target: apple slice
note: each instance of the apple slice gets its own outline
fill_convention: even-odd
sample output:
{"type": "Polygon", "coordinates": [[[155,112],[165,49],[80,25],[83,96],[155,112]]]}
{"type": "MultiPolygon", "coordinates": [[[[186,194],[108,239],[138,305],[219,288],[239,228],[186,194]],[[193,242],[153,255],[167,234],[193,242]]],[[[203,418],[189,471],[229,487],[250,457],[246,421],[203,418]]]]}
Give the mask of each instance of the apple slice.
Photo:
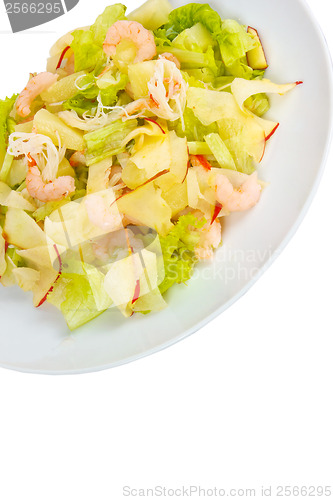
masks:
{"type": "Polygon", "coordinates": [[[46,240],[44,232],[38,225],[24,210],[13,208],[8,208],[5,221],[4,230],[4,235],[9,244],[12,244],[20,248],[25,249],[46,245],[46,240]]]}
{"type": "Polygon", "coordinates": [[[58,281],[61,276],[62,272],[62,261],[57,246],[53,245],[55,251],[57,256],[58,266],[58,270],[54,269],[48,268],[41,269],[40,274],[40,278],[33,288],[33,303],[35,307],[39,307],[46,302],[48,296],[53,290],[55,285],[58,281]]]}
{"type": "Polygon", "coordinates": [[[172,214],[171,209],[161,195],[161,190],[156,188],[151,181],[133,191],[128,193],[117,199],[117,204],[119,212],[132,219],[134,219],[140,223],[155,230],[164,237],[167,234],[173,226],[170,220],[172,214]]]}
{"type": "Polygon", "coordinates": [[[223,208],[223,206],[218,202],[216,202],[214,209],[214,210],[210,225],[212,225],[218,217],[223,208]]]}
{"type": "Polygon", "coordinates": [[[247,60],[248,64],[252,69],[257,70],[263,70],[267,69],[268,65],[264,50],[257,30],[249,26],[247,32],[258,42],[258,46],[252,49],[247,52],[247,60]]]}
{"type": "Polygon", "coordinates": [[[32,291],[40,278],[40,272],[30,268],[26,267],[18,267],[14,268],[12,272],[16,280],[19,287],[24,291],[32,291]]]}

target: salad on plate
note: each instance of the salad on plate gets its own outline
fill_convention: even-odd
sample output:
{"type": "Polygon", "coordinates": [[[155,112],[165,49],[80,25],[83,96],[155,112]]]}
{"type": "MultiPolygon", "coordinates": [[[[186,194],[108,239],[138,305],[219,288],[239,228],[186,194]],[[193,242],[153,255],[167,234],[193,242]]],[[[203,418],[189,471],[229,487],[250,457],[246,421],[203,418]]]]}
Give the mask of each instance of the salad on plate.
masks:
{"type": "Polygon", "coordinates": [[[265,77],[267,59],[257,30],[230,19],[224,19],[207,4],[191,3],[174,10],[167,0],[150,0],[126,17],[126,7],[120,3],[107,7],[91,26],[75,30],[61,37],[51,49],[45,72],[31,73],[28,83],[22,92],[0,101],[0,282],[5,287],[17,285],[24,291],[32,292],[34,306],[39,307],[48,302],[59,308],[72,331],[113,306],[125,316],[159,311],[166,307],[166,293],[172,286],[189,280],[198,261],[211,259],[222,242],[221,220],[234,212],[249,210],[259,202],[264,185],[258,178],[256,167],[262,160],[269,139],[278,128],[279,123],[263,117],[270,107],[268,94],[285,94],[302,82],[275,84],[265,77]]]}

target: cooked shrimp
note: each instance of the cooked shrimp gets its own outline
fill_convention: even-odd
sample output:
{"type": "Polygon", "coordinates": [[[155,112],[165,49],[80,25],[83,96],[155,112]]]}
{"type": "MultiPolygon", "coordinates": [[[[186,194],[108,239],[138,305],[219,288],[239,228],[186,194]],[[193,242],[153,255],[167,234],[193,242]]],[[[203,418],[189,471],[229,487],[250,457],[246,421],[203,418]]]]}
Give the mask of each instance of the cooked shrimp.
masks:
{"type": "Polygon", "coordinates": [[[58,201],[66,197],[75,191],[75,185],[74,178],[67,176],[63,176],[56,179],[53,182],[45,183],[42,178],[41,173],[34,161],[29,162],[28,171],[26,178],[26,187],[30,195],[34,198],[42,202],[54,201],[58,201]]]}
{"type": "Polygon", "coordinates": [[[256,171],[237,189],[235,189],[227,177],[222,174],[218,174],[216,178],[216,197],[218,202],[221,203],[224,209],[230,212],[247,210],[253,207],[259,200],[261,192],[261,185],[259,184],[256,171]]]}
{"type": "Polygon", "coordinates": [[[93,242],[93,251],[96,257],[101,260],[106,262],[110,260],[110,256],[118,258],[126,258],[129,253],[129,244],[132,253],[140,252],[144,247],[143,241],[135,236],[131,229],[120,229],[120,230],[107,234],[101,237],[93,242]]]}
{"type": "Polygon", "coordinates": [[[195,167],[201,167],[205,169],[206,171],[210,171],[212,167],[212,166],[209,161],[208,161],[204,155],[190,155],[190,161],[192,166],[195,167]]]}
{"type": "Polygon", "coordinates": [[[70,164],[73,168],[81,166],[86,166],[86,159],[83,151],[76,151],[76,152],[72,154],[69,160],[70,164]]]}
{"type": "Polygon", "coordinates": [[[167,52],[163,53],[164,54],[159,55],[159,59],[165,59],[174,63],[177,67],[179,69],[181,68],[181,64],[177,57],[171,53],[167,52]]]}
{"type": "Polygon", "coordinates": [[[85,200],[85,204],[88,216],[91,223],[97,227],[109,232],[117,230],[122,227],[122,218],[120,214],[116,211],[110,211],[110,205],[105,202],[107,201],[100,196],[96,194],[92,194],[87,196],[85,200]]]}
{"type": "Polygon", "coordinates": [[[146,29],[138,22],[122,20],[113,24],[108,31],[103,45],[103,49],[107,56],[113,57],[116,55],[117,47],[123,40],[129,40],[133,42],[138,50],[134,62],[135,63],[141,62],[146,60],[150,60],[156,55],[157,51],[154,36],[152,32],[146,29]]]}
{"type": "Polygon", "coordinates": [[[31,112],[31,105],[37,96],[54,84],[57,80],[59,75],[57,75],[47,72],[42,72],[31,78],[24,90],[20,94],[16,102],[16,106],[17,112],[21,117],[27,117],[31,112]]]}
{"type": "Polygon", "coordinates": [[[218,248],[221,243],[222,239],[222,234],[221,225],[219,221],[215,220],[213,223],[207,222],[200,231],[200,240],[198,245],[195,250],[196,257],[200,260],[205,260],[213,258],[215,248],[218,248]]]}

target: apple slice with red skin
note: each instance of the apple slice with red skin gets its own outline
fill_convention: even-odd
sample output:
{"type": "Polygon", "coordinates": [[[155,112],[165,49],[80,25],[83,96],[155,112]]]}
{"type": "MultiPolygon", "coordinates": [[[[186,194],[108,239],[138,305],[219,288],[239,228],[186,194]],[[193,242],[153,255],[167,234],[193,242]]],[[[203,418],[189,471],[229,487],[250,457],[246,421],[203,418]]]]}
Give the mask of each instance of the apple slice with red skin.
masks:
{"type": "Polygon", "coordinates": [[[216,202],[214,209],[214,211],[210,225],[212,225],[215,221],[219,215],[223,207],[219,202],[216,202]]]}
{"type": "Polygon", "coordinates": [[[70,46],[66,46],[64,50],[62,52],[57,65],[56,70],[60,68],[62,63],[65,56],[65,55],[70,48],[70,46]]]}
{"type": "Polygon", "coordinates": [[[150,118],[144,117],[143,118],[144,120],[149,122],[153,123],[158,126],[164,135],[166,134],[165,130],[162,127],[158,122],[150,118]]]}
{"type": "Polygon", "coordinates": [[[247,60],[248,64],[252,69],[257,70],[263,70],[267,69],[268,65],[264,50],[258,33],[255,28],[249,26],[247,32],[252,35],[254,39],[258,42],[259,45],[253,49],[247,52],[247,60]]]}
{"type": "Polygon", "coordinates": [[[132,306],[140,297],[140,293],[141,289],[140,285],[140,281],[141,280],[137,279],[135,288],[134,295],[132,301],[132,306]]]}
{"type": "Polygon", "coordinates": [[[208,160],[206,159],[204,155],[191,155],[190,157],[190,161],[193,166],[200,166],[204,168],[205,170],[210,171],[212,167],[208,160]]]}
{"type": "Polygon", "coordinates": [[[57,258],[59,265],[59,270],[57,275],[51,286],[49,288],[43,297],[41,298],[36,306],[36,307],[40,307],[46,301],[48,296],[53,290],[55,285],[59,279],[62,273],[62,261],[57,247],[55,243],[53,246],[57,256],[57,258]]]}

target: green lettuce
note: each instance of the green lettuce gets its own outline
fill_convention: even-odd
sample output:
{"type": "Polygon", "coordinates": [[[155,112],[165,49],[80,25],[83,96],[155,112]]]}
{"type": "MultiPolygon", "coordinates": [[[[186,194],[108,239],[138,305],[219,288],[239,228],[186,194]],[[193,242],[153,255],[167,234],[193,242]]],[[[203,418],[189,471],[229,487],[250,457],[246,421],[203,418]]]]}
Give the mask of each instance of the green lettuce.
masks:
{"type": "Polygon", "coordinates": [[[190,3],[182,7],[173,10],[169,15],[168,23],[155,32],[157,37],[162,40],[172,41],[183,31],[194,26],[195,24],[200,23],[205,27],[215,40],[217,40],[221,32],[222,22],[219,14],[215,11],[207,4],[190,3]]]}
{"type": "Polygon", "coordinates": [[[268,98],[266,94],[262,93],[261,93],[250,96],[244,103],[245,107],[253,113],[260,117],[262,116],[269,111],[270,107],[270,103],[268,98]]]}
{"type": "Polygon", "coordinates": [[[79,85],[83,90],[80,91],[73,97],[64,102],[63,107],[65,110],[69,110],[73,109],[75,111],[81,116],[85,111],[90,111],[98,106],[97,97],[100,96],[101,101],[104,106],[111,106],[115,105],[118,99],[118,93],[123,90],[124,90],[128,82],[128,76],[124,74],[120,73],[109,79],[112,83],[108,85],[103,85],[103,77],[97,80],[93,73],[89,73],[84,77],[80,79],[79,85]]]}
{"type": "Polygon", "coordinates": [[[93,34],[95,43],[102,45],[105,39],[108,29],[117,21],[126,19],[125,15],[126,9],[127,9],[125,5],[119,3],[107,7],[101,15],[97,18],[95,22],[90,29],[93,34]]]}
{"type": "Polygon", "coordinates": [[[8,129],[11,127],[11,122],[9,118],[9,114],[13,107],[17,97],[17,93],[11,97],[4,100],[0,100],[0,171],[6,154],[8,134],[12,131],[8,129]]]}
{"type": "Polygon", "coordinates": [[[62,273],[54,288],[47,298],[49,302],[61,310],[64,316],[70,330],[72,331],[97,317],[112,305],[112,301],[103,287],[104,278],[104,274],[95,267],[87,264],[83,265],[79,259],[73,255],[69,255],[69,260],[65,258],[66,262],[62,262],[63,268],[66,263],[66,272],[62,273]]]}
{"type": "Polygon", "coordinates": [[[248,51],[256,47],[257,45],[252,36],[247,33],[244,27],[234,20],[227,19],[222,22],[222,27],[221,32],[218,37],[219,44],[223,61],[227,67],[231,67],[236,61],[242,59],[248,51]]]}
{"type": "MultiPolygon", "coordinates": [[[[170,46],[180,40],[185,44],[189,42],[189,37],[183,34],[190,28],[194,28],[199,22],[206,29],[214,41],[219,46],[220,55],[215,50],[215,58],[217,61],[221,57],[226,69],[227,73],[234,76],[251,79],[262,76],[263,72],[254,71],[247,65],[246,54],[248,51],[256,47],[257,43],[252,36],[247,33],[245,28],[236,21],[227,19],[222,21],[218,13],[211,8],[208,4],[201,4],[191,3],[174,10],[170,13],[168,22],[159,29],[155,31],[156,43],[160,46],[170,46]]],[[[193,43],[193,37],[190,38],[193,43]]]]}
{"type": "Polygon", "coordinates": [[[163,281],[159,287],[161,294],[165,293],[168,289],[176,283],[184,283],[188,281],[192,275],[193,269],[197,261],[195,254],[195,247],[199,244],[200,234],[196,229],[200,229],[205,224],[206,220],[200,220],[192,214],[188,214],[180,217],[178,221],[166,237],[160,237],[160,241],[164,262],[165,276],[163,281]]]}
{"type": "Polygon", "coordinates": [[[137,127],[138,121],[134,119],[125,122],[118,120],[104,127],[85,134],[84,138],[87,146],[87,163],[89,166],[110,156],[123,152],[125,149],[124,141],[128,134],[137,127]]]}
{"type": "Polygon", "coordinates": [[[53,290],[49,295],[47,299],[50,303],[58,307],[63,314],[70,330],[72,331],[100,315],[103,312],[97,308],[94,296],[89,280],[87,276],[74,273],[63,273],[57,283],[53,290]]]}
{"type": "Polygon", "coordinates": [[[106,56],[103,50],[103,43],[110,26],[119,20],[124,20],[125,18],[126,7],[120,3],[107,7],[101,15],[97,18],[95,22],[88,31],[82,30],[77,30],[73,32],[74,39],[71,45],[75,58],[75,72],[92,69],[106,61],[106,56]]]}
{"type": "Polygon", "coordinates": [[[189,108],[185,108],[184,114],[183,115],[185,127],[184,131],[181,121],[176,122],[175,130],[178,136],[183,137],[187,137],[187,140],[191,142],[198,141],[203,142],[205,136],[209,134],[218,132],[218,127],[216,122],[208,126],[203,125],[199,119],[195,116],[193,111],[189,108]]]}
{"type": "Polygon", "coordinates": [[[36,222],[44,221],[46,217],[47,217],[54,211],[58,209],[69,202],[71,198],[65,198],[65,199],[58,201],[51,201],[47,202],[32,213],[32,215],[36,222]]]}
{"type": "Polygon", "coordinates": [[[206,136],[205,135],[205,140],[210,150],[214,156],[220,166],[220,167],[229,169],[236,170],[236,166],[233,158],[227,147],[222,139],[218,133],[212,133],[206,136]]]}

